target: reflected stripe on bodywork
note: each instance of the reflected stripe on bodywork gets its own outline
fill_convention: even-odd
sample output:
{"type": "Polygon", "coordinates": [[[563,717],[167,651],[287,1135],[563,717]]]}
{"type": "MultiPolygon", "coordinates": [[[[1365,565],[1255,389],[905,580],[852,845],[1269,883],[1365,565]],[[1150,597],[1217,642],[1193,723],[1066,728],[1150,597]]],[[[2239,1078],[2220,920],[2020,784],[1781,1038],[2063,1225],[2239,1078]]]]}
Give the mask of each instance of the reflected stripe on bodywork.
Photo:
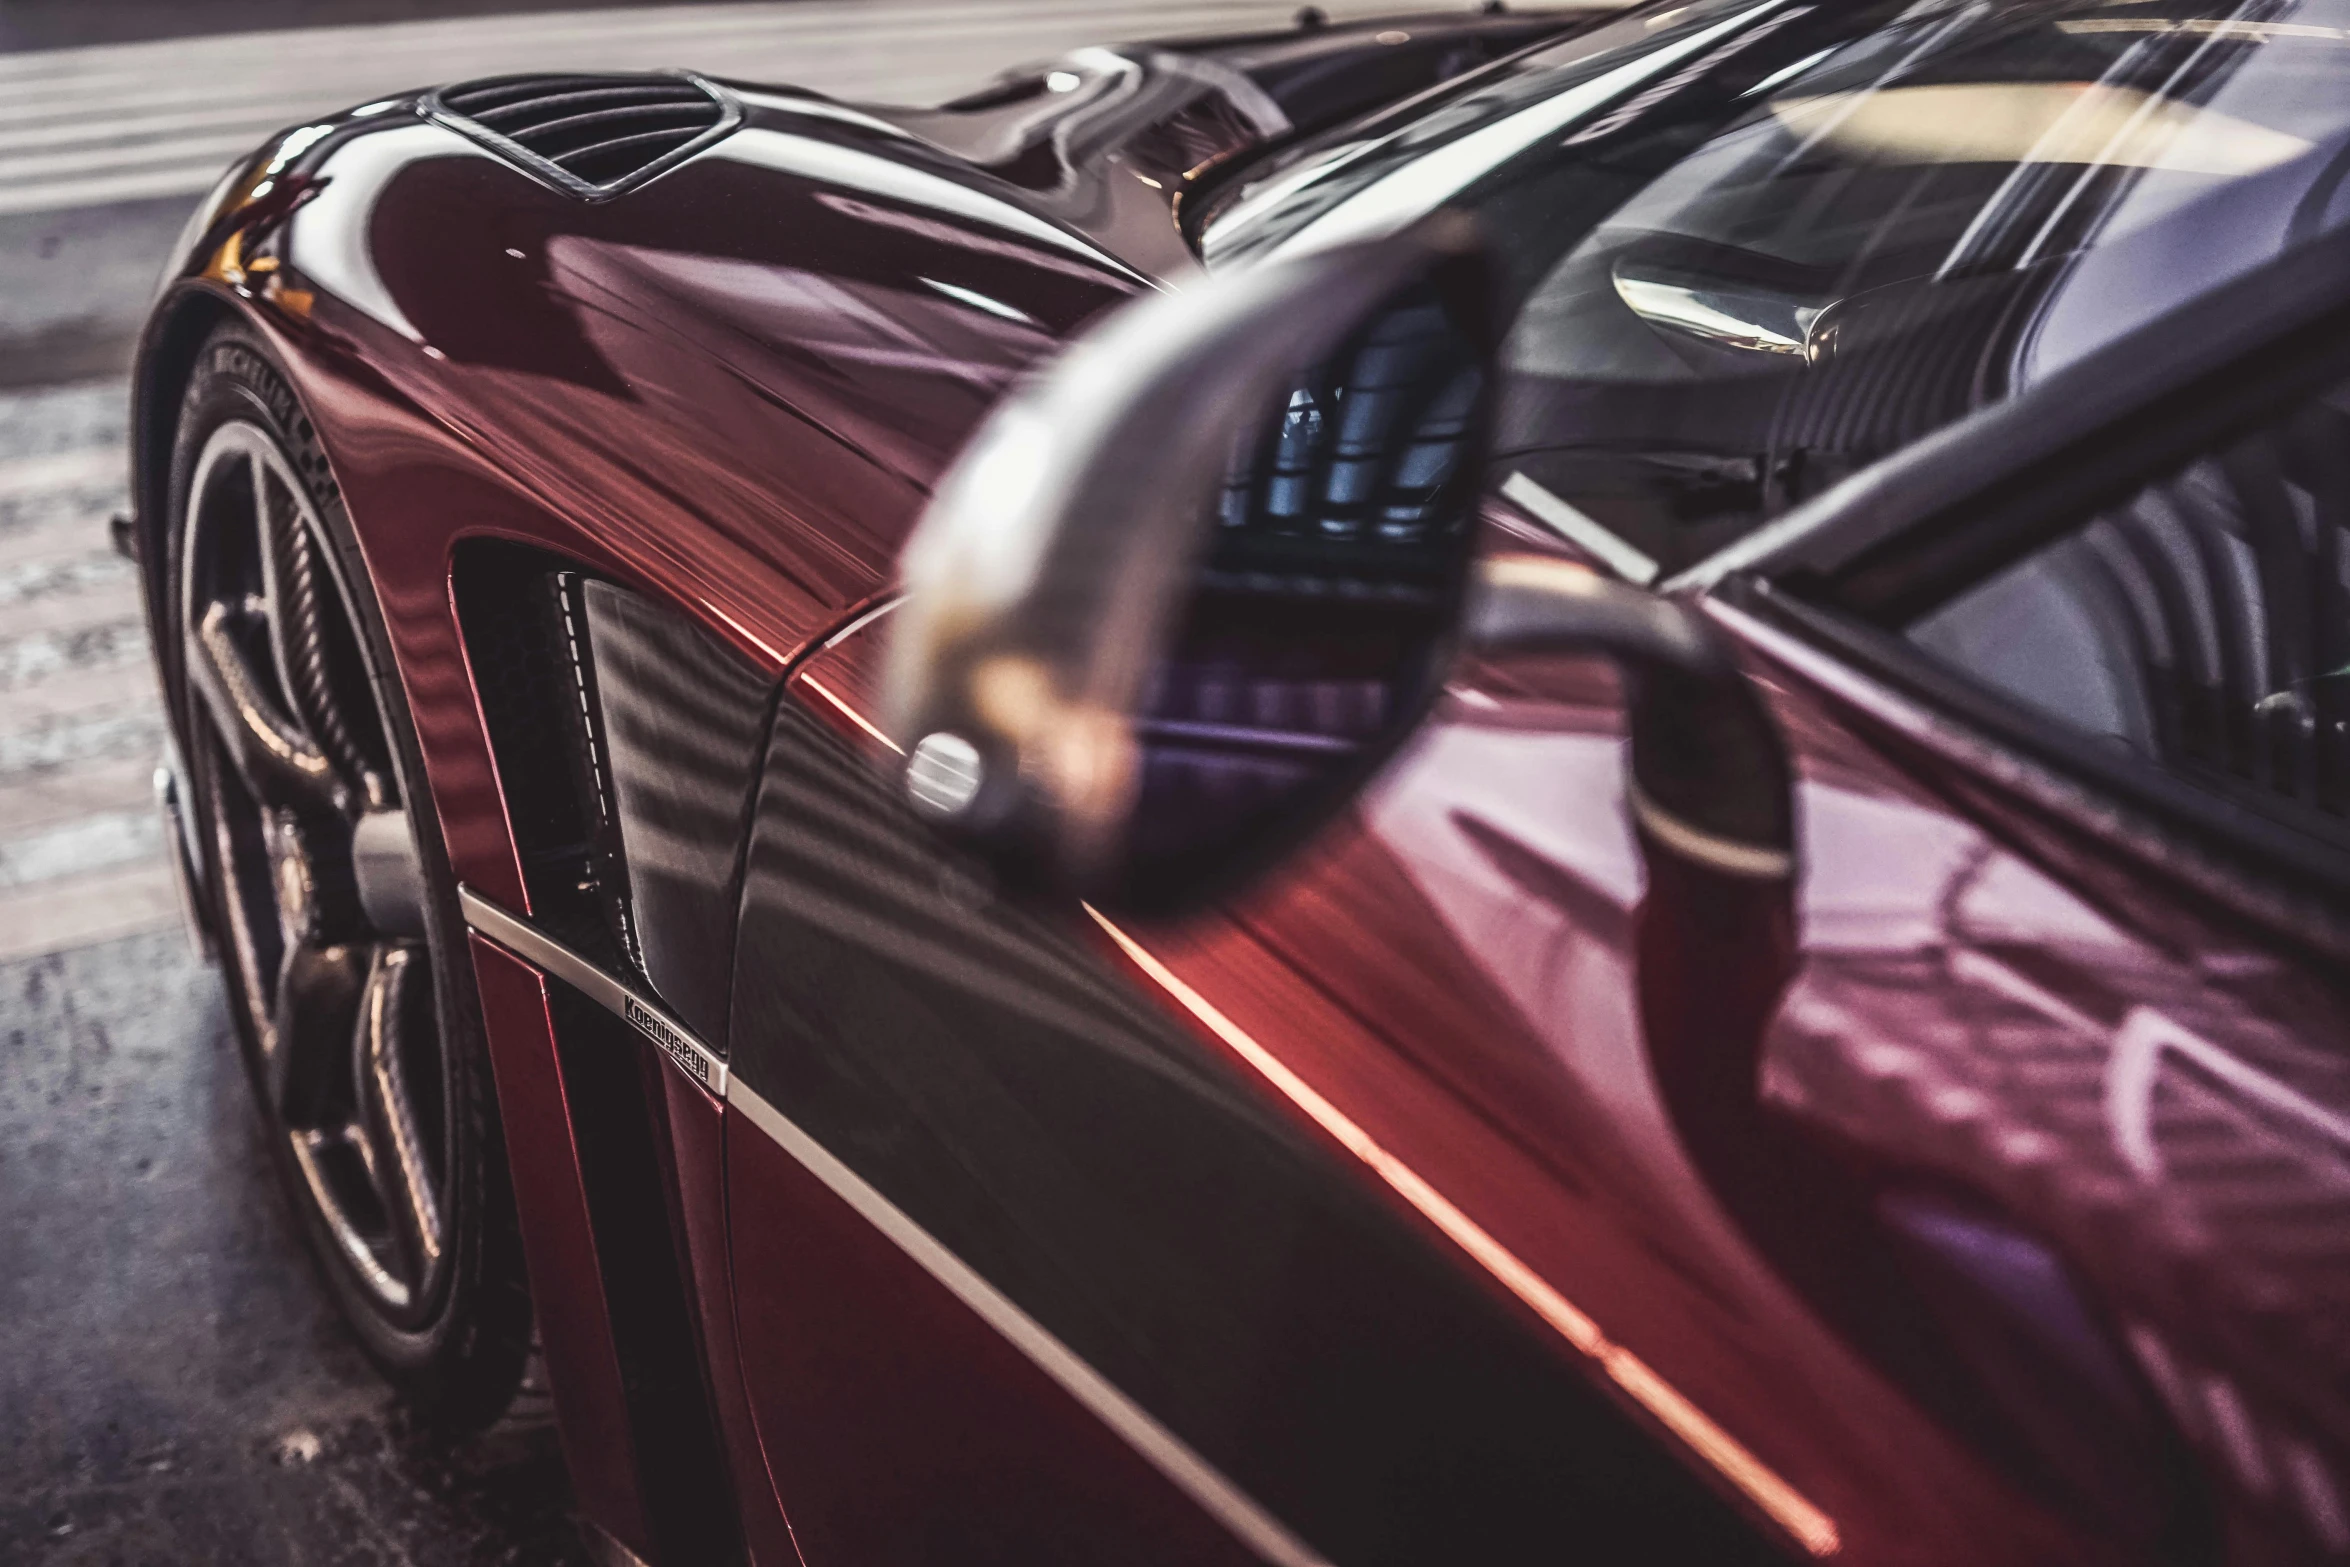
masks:
{"type": "Polygon", "coordinates": [[[467,886],[458,891],[468,928],[496,946],[572,988],[649,1036],[681,1071],[725,1100],[1127,1444],[1136,1453],[1258,1556],[1275,1567],[1331,1567],[1328,1562],[1223,1474],[780,1111],[729,1074],[726,1063],[667,1013],[561,942],[467,886]]]}
{"type": "MultiPolygon", "coordinates": [[[[1580,1352],[1595,1362],[1613,1382],[1814,1558],[1832,1557],[1842,1549],[1836,1521],[1629,1349],[1612,1341],[1593,1318],[1569,1301],[1527,1264],[1128,934],[1089,904],[1083,910],[1140,970],[1580,1352]]],[[[1281,1528],[1216,1472],[949,1253],[877,1192],[841,1166],[840,1175],[982,1291],[1163,1440],[1275,1529],[1281,1528]]],[[[820,1154],[822,1150],[738,1081],[729,1089],[729,1103],[759,1106],[776,1124],[758,1123],[795,1155],[780,1126],[820,1154]]],[[[904,750],[847,701],[804,674],[799,680],[892,752],[904,750]]],[[[923,1262],[929,1261],[837,1184],[834,1189],[923,1262]]],[[[989,1320],[1025,1350],[1027,1345],[992,1316],[989,1320]]],[[[1312,1556],[1288,1557],[1264,1552],[1272,1561],[1313,1560],[1312,1556]]],[[[964,1292],[933,1269],[960,1296],[964,1292]]],[[[1157,1463],[1150,1448],[1136,1448],[1157,1463]]]]}
{"type": "Polygon", "coordinates": [[[1253,1499],[806,1132],[738,1079],[729,1084],[726,1101],[1063,1389],[1124,1441],[1129,1447],[1263,1559],[1280,1567],[1329,1567],[1328,1562],[1253,1499]]]}
{"type": "Polygon", "coordinates": [[[459,897],[468,928],[520,960],[566,983],[649,1038],[680,1071],[711,1094],[724,1098],[730,1082],[726,1062],[661,1006],[618,981],[599,966],[525,920],[468,887],[460,886],[459,897]]]}
{"type": "Polygon", "coordinates": [[[921,168],[904,164],[855,148],[759,126],[748,126],[710,148],[708,157],[754,164],[817,182],[955,216],[1082,258],[1101,267],[1106,274],[1146,283],[1144,275],[1092,241],[1010,201],[921,168]]]}
{"type": "Polygon", "coordinates": [[[1832,1519],[1633,1353],[1608,1338],[1595,1320],[1560,1294],[1528,1265],[1123,930],[1088,905],[1085,910],[1137,967],[1559,1333],[1575,1349],[1594,1360],[1615,1383],[1813,1556],[1828,1557],[1840,1550],[1840,1534],[1832,1519]]]}

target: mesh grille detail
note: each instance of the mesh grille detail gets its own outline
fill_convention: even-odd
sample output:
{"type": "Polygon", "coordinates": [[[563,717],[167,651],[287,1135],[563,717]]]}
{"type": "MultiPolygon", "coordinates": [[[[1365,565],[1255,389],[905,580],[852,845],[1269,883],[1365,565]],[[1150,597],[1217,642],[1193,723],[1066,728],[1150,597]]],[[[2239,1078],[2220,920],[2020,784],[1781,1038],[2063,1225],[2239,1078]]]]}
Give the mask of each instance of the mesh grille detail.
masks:
{"type": "Polygon", "coordinates": [[[730,131],[741,117],[731,100],[713,85],[689,74],[545,75],[490,78],[447,87],[433,97],[432,107],[438,118],[482,141],[520,167],[574,195],[600,200],[641,183],[730,131]]]}

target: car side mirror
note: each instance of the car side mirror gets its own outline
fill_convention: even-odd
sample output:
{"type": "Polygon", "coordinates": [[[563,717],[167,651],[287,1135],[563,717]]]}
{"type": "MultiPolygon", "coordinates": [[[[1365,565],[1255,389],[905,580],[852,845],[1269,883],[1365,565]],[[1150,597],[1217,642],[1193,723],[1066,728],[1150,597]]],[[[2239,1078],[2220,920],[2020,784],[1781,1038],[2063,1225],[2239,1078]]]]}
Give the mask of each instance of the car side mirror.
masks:
{"type": "Polygon", "coordinates": [[[947,474],[906,550],[886,680],[887,721],[905,752],[902,788],[916,812],[990,861],[1007,881],[1137,912],[1174,912],[1228,889],[1297,844],[1343,805],[1418,725],[1461,646],[1610,651],[1632,674],[1634,810],[1650,843],[1692,849],[1744,874],[1785,875],[1793,848],[1783,749],[1711,626],[1689,608],[1551,559],[1474,559],[1498,352],[1491,269],[1466,220],[1444,216],[1393,236],[1226,274],[1122,308],[998,408],[947,474]]]}

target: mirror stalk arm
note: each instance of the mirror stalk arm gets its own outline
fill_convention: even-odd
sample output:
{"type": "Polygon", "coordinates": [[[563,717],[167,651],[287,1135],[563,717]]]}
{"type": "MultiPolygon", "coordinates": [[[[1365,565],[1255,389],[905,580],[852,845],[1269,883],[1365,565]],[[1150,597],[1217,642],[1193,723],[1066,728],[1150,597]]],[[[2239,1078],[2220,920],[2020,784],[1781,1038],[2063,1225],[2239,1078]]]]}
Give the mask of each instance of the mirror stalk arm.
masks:
{"type": "Polygon", "coordinates": [[[1503,554],[1481,563],[1463,627],[1468,646],[1484,654],[1607,654],[1621,666],[1626,680],[1631,755],[1625,795],[1630,812],[1655,846],[1712,871],[1744,879],[1786,881],[1796,867],[1790,769],[1779,732],[1718,631],[1686,604],[1613,580],[1580,565],[1550,557],[1503,554]]]}

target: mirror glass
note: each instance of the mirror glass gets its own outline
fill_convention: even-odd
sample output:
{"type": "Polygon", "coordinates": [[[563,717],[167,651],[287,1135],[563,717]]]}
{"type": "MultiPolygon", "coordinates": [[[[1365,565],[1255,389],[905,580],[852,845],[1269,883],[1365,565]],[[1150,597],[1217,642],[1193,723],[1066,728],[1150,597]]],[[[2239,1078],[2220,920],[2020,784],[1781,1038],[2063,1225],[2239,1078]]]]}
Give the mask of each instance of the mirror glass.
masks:
{"type": "Polygon", "coordinates": [[[1423,280],[1394,296],[1242,433],[1214,508],[1213,523],[1172,638],[1149,679],[1137,729],[1141,767],[1123,855],[1128,901],[1147,906],[1185,900],[1251,871],[1360,780],[1416,721],[1440,684],[1467,574],[1490,383],[1478,329],[1455,292],[1423,280]]]}

